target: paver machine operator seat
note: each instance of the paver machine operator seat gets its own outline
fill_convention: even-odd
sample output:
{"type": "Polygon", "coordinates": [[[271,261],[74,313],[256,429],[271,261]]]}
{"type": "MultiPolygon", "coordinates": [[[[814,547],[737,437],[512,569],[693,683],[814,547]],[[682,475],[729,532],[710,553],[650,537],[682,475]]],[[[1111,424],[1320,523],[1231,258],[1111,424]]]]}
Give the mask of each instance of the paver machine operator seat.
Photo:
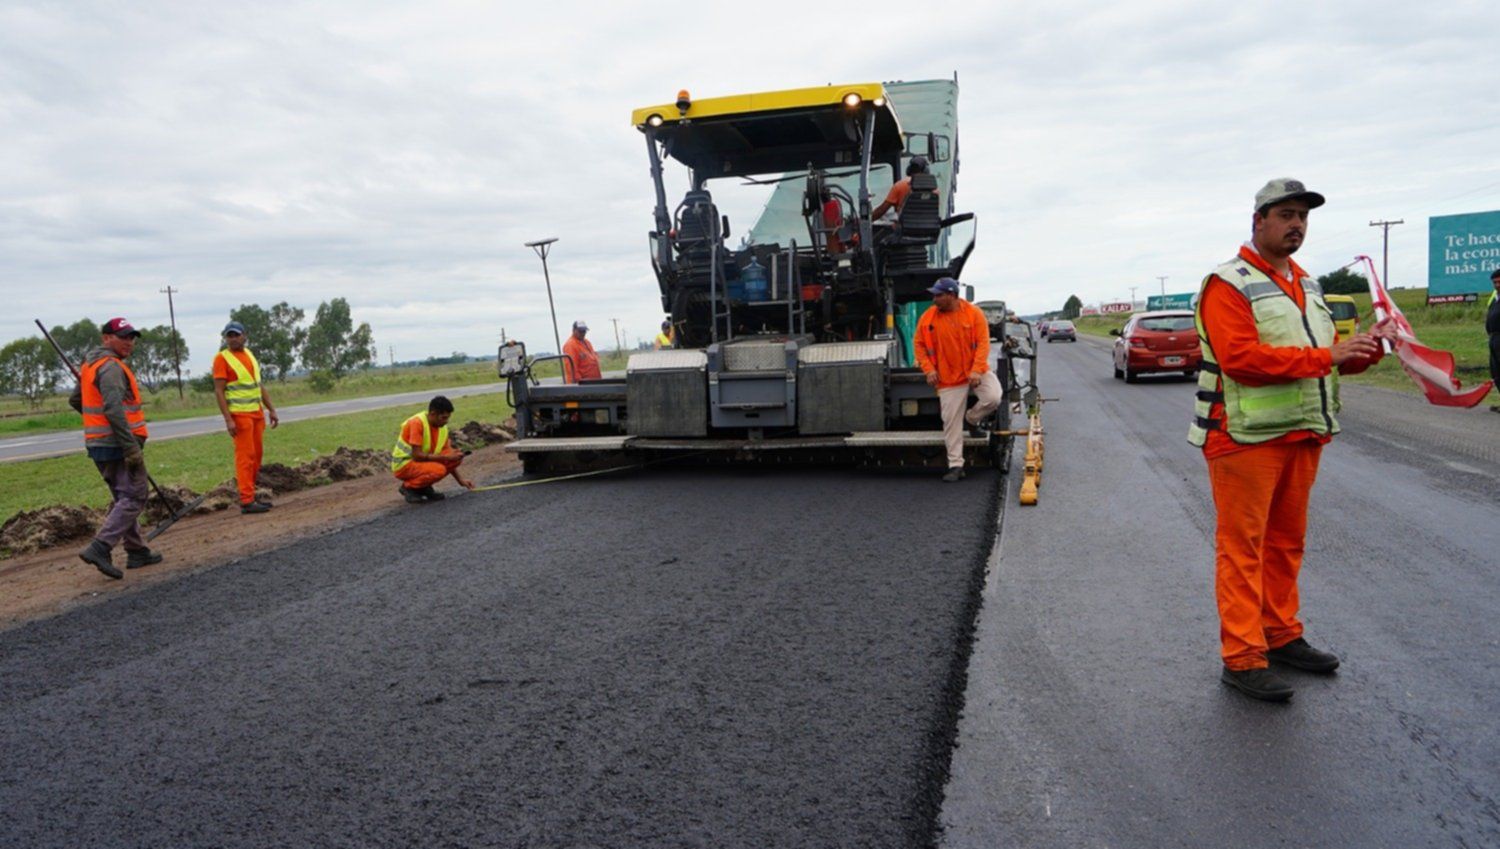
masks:
{"type": "Polygon", "coordinates": [[[678,271],[669,303],[673,324],[679,331],[678,344],[683,347],[701,347],[707,344],[714,313],[711,290],[716,285],[720,299],[727,297],[728,276],[737,272],[732,253],[725,249],[728,223],[720,214],[708,190],[689,190],[675,211],[672,243],[677,257],[678,271]],[[715,285],[713,270],[715,256],[719,265],[718,279],[715,285]]]}
{"type": "Polygon", "coordinates": [[[689,288],[709,290],[711,266],[716,251],[722,259],[724,234],[719,213],[708,190],[690,190],[675,212],[675,234],[673,242],[685,274],[681,282],[689,288]]]}
{"type": "Polygon", "coordinates": [[[937,180],[931,173],[921,172],[910,175],[911,191],[905,200],[898,215],[894,238],[888,244],[885,263],[889,272],[926,268],[928,261],[927,248],[937,241],[942,225],[937,180]]]}

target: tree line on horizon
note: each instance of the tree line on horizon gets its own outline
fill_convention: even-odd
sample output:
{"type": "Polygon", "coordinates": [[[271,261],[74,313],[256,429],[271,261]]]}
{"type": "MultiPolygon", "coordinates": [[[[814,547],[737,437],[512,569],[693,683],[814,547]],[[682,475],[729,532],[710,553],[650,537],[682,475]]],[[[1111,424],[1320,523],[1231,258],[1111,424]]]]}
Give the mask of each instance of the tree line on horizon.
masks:
{"type": "MultiPolygon", "coordinates": [[[[310,372],[309,378],[314,391],[327,391],[350,372],[373,364],[376,355],[370,324],[354,325],[347,299],[336,298],[318,305],[312,321],[304,326],[305,311],[284,301],[267,308],[254,304],[243,304],[229,312],[229,321],[240,321],[267,380],[283,381],[299,364],[310,372]]],[[[35,336],[16,339],[0,348],[0,395],[18,395],[34,408],[56,391],[60,382],[71,386],[72,377],[44,338],[35,336]]],[[[167,324],[143,328],[129,362],[140,384],[153,395],[176,378],[175,364],[190,357],[187,341],[167,324]]],[[[84,362],[89,352],[98,347],[101,331],[94,321],[84,317],[68,325],[56,325],[48,331],[76,369],[84,362]]],[[[187,382],[197,391],[212,391],[212,375],[207,373],[187,382]]]]}

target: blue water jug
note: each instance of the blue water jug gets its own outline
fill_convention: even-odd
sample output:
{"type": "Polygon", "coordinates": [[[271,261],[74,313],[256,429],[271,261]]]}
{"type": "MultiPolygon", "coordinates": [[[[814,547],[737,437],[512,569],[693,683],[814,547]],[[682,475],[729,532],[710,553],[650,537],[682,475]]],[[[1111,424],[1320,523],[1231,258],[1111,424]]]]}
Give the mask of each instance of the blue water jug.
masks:
{"type": "Polygon", "coordinates": [[[753,257],[750,264],[740,271],[740,284],[744,293],[744,300],[748,302],[769,300],[769,286],[767,272],[753,257]]]}

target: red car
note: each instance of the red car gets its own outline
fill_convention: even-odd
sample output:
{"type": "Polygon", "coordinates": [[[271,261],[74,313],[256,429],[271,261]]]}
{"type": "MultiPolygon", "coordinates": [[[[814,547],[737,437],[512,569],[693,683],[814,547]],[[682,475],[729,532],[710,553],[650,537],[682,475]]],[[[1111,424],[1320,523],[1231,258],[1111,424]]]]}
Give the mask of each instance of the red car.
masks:
{"type": "Polygon", "coordinates": [[[1193,313],[1189,311],[1155,311],[1134,315],[1121,330],[1111,330],[1111,335],[1117,336],[1113,354],[1114,378],[1136,383],[1138,375],[1173,372],[1195,377],[1202,356],[1193,313]]]}

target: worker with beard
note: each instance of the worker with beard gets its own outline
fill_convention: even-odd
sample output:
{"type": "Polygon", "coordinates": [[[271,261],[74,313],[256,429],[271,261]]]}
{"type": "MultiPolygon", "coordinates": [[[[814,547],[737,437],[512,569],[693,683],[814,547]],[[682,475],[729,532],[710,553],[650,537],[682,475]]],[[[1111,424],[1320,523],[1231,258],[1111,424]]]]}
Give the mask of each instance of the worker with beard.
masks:
{"type": "Polygon", "coordinates": [[[1377,338],[1394,338],[1393,325],[1340,341],[1319,283],[1291,259],[1306,237],[1310,211],[1325,204],[1325,198],[1294,179],[1274,179],[1256,193],[1251,240],[1204,280],[1195,313],[1203,356],[1189,441],[1204,451],[1217,515],[1215,568],[1224,683],[1258,700],[1285,701],[1295,693],[1292,685],[1269,668],[1270,662],[1314,673],[1332,673],[1339,665],[1339,657],[1308,644],[1299,615],[1298,579],[1304,551],[1308,504],[1322,449],[1338,431],[1339,375],[1362,372],[1382,357],[1377,338]]]}

